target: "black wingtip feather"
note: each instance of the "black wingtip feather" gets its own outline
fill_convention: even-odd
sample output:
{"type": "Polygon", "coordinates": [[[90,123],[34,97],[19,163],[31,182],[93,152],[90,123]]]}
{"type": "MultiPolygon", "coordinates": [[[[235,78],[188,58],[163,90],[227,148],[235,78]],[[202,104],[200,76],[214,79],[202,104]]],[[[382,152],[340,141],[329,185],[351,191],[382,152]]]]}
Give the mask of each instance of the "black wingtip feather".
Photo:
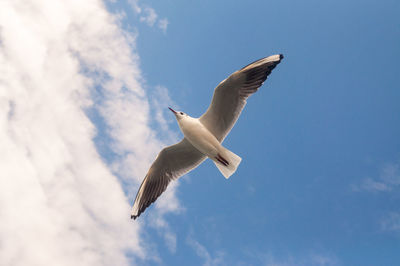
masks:
{"type": "MultiPolygon", "coordinates": [[[[279,54],[279,62],[278,60],[276,61],[272,61],[270,67],[271,71],[274,67],[275,68],[276,65],[280,63],[280,61],[284,58],[283,54],[279,54]]],[[[269,57],[265,57],[260,59],[259,59],[241,68],[240,70],[242,70],[249,66],[258,62],[267,58],[269,57]]]]}

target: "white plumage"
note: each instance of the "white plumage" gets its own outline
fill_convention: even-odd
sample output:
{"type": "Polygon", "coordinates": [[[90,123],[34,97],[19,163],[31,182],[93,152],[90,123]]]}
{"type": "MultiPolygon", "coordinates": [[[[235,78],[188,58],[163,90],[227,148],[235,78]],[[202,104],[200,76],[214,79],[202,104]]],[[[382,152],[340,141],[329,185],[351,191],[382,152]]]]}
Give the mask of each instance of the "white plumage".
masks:
{"type": "Polygon", "coordinates": [[[159,153],[156,159],[151,166],[138,191],[133,207],[131,217],[135,219],[152,203],[164,192],[170,182],[194,169],[207,158],[212,159],[223,175],[228,178],[235,172],[242,159],[232,152],[222,146],[222,142],[228,134],[236,122],[246,103],[247,98],[252,94],[257,91],[277,64],[284,58],[281,54],[267,57],[256,61],[231,74],[228,78],[221,82],[215,89],[211,104],[205,113],[199,118],[193,118],[182,112],[177,112],[170,108],[175,115],[180,128],[185,137],[178,143],[165,148],[159,153]]]}

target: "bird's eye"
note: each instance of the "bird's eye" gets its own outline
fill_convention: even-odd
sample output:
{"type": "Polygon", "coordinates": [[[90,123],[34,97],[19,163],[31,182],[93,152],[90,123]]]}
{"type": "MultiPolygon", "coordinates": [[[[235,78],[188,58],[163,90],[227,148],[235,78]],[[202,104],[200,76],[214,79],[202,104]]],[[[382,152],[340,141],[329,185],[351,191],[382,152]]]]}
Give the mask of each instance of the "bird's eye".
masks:
{"type": "Polygon", "coordinates": [[[181,112],[179,113],[182,115],[185,113],[181,112]]]}

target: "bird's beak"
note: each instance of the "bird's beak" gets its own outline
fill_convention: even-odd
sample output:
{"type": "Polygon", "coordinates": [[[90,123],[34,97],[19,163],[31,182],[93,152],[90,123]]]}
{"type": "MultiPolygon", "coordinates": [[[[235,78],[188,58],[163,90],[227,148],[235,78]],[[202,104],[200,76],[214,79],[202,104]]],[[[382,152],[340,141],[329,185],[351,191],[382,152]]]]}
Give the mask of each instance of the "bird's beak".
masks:
{"type": "Polygon", "coordinates": [[[176,111],[169,107],[168,107],[176,116],[177,112],[176,111]]]}

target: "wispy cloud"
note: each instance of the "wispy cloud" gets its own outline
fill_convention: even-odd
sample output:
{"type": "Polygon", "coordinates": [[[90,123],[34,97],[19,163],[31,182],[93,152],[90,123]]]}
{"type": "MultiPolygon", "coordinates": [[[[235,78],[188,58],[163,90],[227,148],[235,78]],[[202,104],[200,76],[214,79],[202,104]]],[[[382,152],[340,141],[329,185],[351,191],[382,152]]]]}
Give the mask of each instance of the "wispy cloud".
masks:
{"type": "MultiPolygon", "coordinates": [[[[127,0],[127,1],[130,5],[135,13],[140,14],[142,12],[142,8],[140,7],[138,2],[140,1],[137,0],[127,0]]],[[[112,0],[114,1],[116,0],[112,0]]]]}
{"type": "Polygon", "coordinates": [[[140,16],[140,21],[143,22],[144,22],[151,27],[154,26],[154,25],[157,20],[158,15],[157,14],[154,9],[149,7],[145,7],[143,10],[141,18],[140,16]]]}
{"type": "Polygon", "coordinates": [[[158,234],[164,239],[164,244],[172,254],[176,252],[177,238],[176,234],[165,219],[164,215],[168,213],[179,213],[185,209],[180,205],[180,204],[178,199],[176,195],[176,190],[178,187],[179,183],[174,182],[169,185],[167,190],[162,194],[155,204],[156,215],[153,215],[152,219],[149,225],[157,230],[158,234]]]}
{"type": "Polygon", "coordinates": [[[224,258],[225,254],[221,251],[217,251],[215,255],[213,255],[209,252],[205,246],[201,244],[191,236],[190,235],[187,239],[187,244],[194,250],[197,255],[198,256],[203,259],[203,266],[220,265],[227,265],[225,262],[224,258]]]}
{"type": "Polygon", "coordinates": [[[165,33],[166,33],[169,22],[167,18],[165,18],[159,19],[159,17],[155,9],[151,7],[147,6],[142,6],[140,5],[138,0],[127,0],[130,5],[132,9],[135,14],[139,15],[139,21],[145,23],[149,26],[152,27],[156,25],[160,29],[165,33]]]}
{"type": "MultiPolygon", "coordinates": [[[[137,53],[133,51],[135,36],[120,29],[119,17],[108,13],[102,2],[96,0],[80,1],[57,1],[53,0],[23,1],[5,0],[0,9],[0,128],[0,168],[3,176],[0,180],[0,261],[5,265],[127,265],[137,258],[145,259],[149,253],[140,237],[142,224],[129,220],[130,205],[123,190],[129,191],[130,198],[140,183],[149,165],[164,144],[151,127],[152,120],[147,93],[143,88],[137,53]],[[111,168],[106,164],[97,151],[94,139],[97,134],[103,134],[110,140],[108,153],[112,153],[111,168]],[[90,110],[98,114],[98,120],[91,121],[86,114],[90,110]],[[119,180],[125,184],[123,189],[119,180]]],[[[161,201],[172,212],[181,208],[172,188],[165,196],[173,199],[171,204],[161,201]]],[[[165,236],[173,251],[174,239],[166,229],[165,236]]]]}
{"type": "Polygon", "coordinates": [[[296,256],[288,255],[282,259],[282,257],[278,258],[271,253],[259,254],[256,257],[260,260],[260,265],[271,266],[336,266],[341,265],[340,261],[334,256],[322,253],[311,252],[307,252],[307,253],[300,256],[296,256]]]}
{"type": "Polygon", "coordinates": [[[168,25],[169,25],[169,22],[167,18],[162,18],[164,19],[160,19],[158,23],[158,27],[165,33],[166,33],[168,25]]]}
{"type": "Polygon", "coordinates": [[[154,116],[157,122],[160,127],[160,131],[162,135],[162,137],[173,143],[178,141],[178,136],[176,133],[169,130],[169,123],[176,123],[175,118],[170,111],[169,113],[168,107],[173,107],[173,109],[179,110],[179,106],[169,97],[168,89],[162,86],[157,86],[152,94],[151,101],[152,106],[154,106],[154,116]],[[168,110],[167,117],[165,111],[168,110]]]}
{"type": "Polygon", "coordinates": [[[400,213],[398,212],[392,212],[390,213],[382,219],[381,220],[381,229],[384,231],[400,232],[400,213]]]}
{"type": "Polygon", "coordinates": [[[390,191],[400,187],[400,163],[388,163],[382,167],[380,174],[377,178],[373,178],[369,177],[364,179],[361,184],[357,185],[353,185],[353,190],[358,191],[363,190],[368,191],[379,192],[390,191]]]}

